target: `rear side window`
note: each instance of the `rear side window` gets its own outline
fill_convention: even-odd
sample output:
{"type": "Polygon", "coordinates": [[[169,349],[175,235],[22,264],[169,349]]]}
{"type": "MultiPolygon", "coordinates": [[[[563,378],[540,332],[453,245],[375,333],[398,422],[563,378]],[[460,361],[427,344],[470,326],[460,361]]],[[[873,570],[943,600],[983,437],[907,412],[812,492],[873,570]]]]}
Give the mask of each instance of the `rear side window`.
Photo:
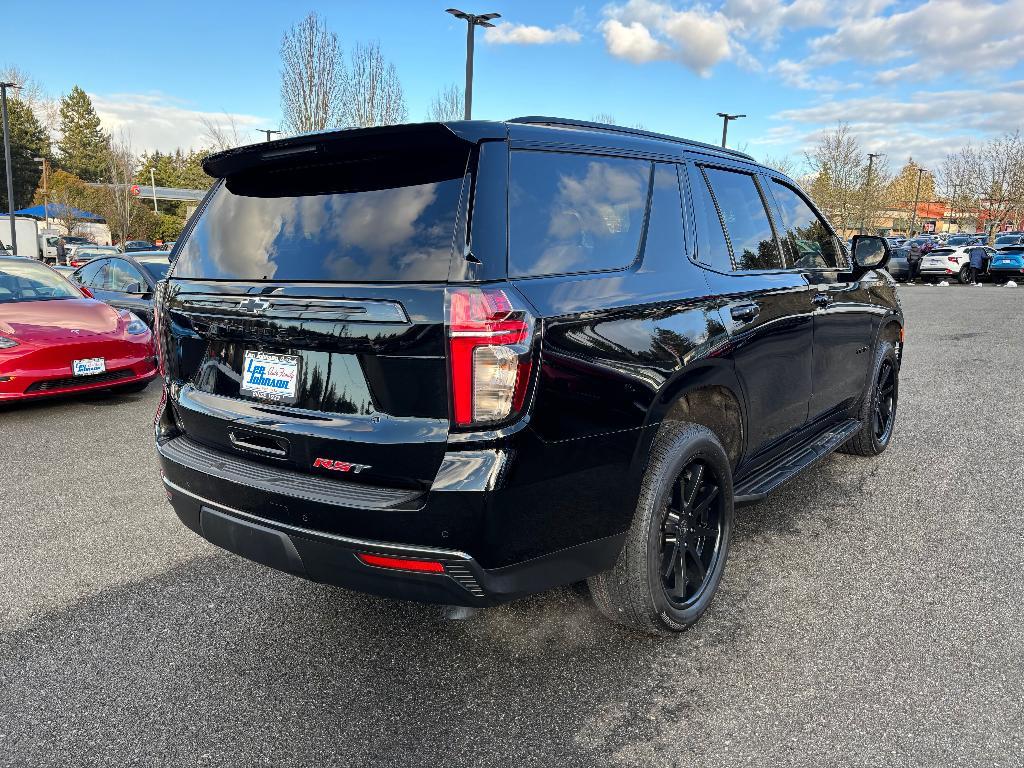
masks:
{"type": "Polygon", "coordinates": [[[699,166],[688,166],[691,195],[696,222],[697,248],[696,256],[698,261],[720,272],[728,272],[733,269],[729,246],[713,199],[703,173],[699,166]]]}
{"type": "Polygon", "coordinates": [[[782,234],[783,246],[786,250],[789,264],[796,269],[827,269],[845,266],[845,258],[839,251],[836,239],[825,223],[799,194],[787,185],[773,180],[772,187],[785,230],[782,234]]]}
{"type": "Polygon", "coordinates": [[[330,163],[254,171],[228,178],[216,189],[178,253],[173,277],[218,280],[337,281],[348,282],[410,282],[447,280],[467,160],[467,156],[439,157],[421,154],[360,158],[330,163]]]}
{"type": "Polygon", "coordinates": [[[647,161],[577,154],[530,151],[512,152],[509,194],[509,276],[520,277],[614,270],[628,267],[637,258],[651,180],[652,164],[647,161]]]}
{"type": "Polygon", "coordinates": [[[734,268],[738,270],[769,270],[782,268],[782,263],[769,216],[754,177],[748,173],[711,168],[703,168],[709,183],[730,244],[734,268]]]}

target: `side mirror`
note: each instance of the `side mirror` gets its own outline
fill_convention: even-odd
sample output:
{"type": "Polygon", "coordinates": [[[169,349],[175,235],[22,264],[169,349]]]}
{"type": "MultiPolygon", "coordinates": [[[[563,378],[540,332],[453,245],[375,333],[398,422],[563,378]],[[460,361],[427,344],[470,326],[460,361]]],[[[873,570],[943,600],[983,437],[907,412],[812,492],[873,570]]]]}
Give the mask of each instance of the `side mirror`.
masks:
{"type": "Polygon", "coordinates": [[[889,244],[883,237],[867,235],[854,235],[852,243],[852,254],[855,267],[865,271],[884,267],[888,262],[891,254],[889,244]]]}

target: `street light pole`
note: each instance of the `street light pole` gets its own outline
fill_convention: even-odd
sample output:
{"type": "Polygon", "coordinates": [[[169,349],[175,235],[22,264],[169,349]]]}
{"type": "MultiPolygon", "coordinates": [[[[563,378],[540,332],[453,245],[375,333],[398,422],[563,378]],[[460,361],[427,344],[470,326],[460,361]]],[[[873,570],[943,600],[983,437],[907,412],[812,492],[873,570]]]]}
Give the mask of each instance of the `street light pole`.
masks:
{"type": "Polygon", "coordinates": [[[728,125],[730,121],[746,117],[747,115],[743,114],[739,114],[717,113],[717,116],[723,118],[723,125],[721,145],[725,149],[727,142],[727,137],[728,125]]]}
{"type": "Polygon", "coordinates": [[[869,162],[867,170],[867,174],[865,184],[865,189],[863,197],[861,225],[860,223],[859,233],[864,235],[867,202],[870,191],[871,176],[874,159],[882,155],[879,153],[868,153],[869,162]]]}
{"type": "Polygon", "coordinates": [[[158,214],[157,198],[155,190],[155,179],[154,170],[152,166],[150,169],[152,198],[153,196],[154,213],[158,214]]]}
{"type": "Polygon", "coordinates": [[[915,198],[912,216],[911,224],[908,235],[913,236],[916,223],[918,206],[923,173],[927,172],[927,170],[919,167],[917,170],[918,172],[918,178],[916,188],[915,198]]]}
{"type": "Polygon", "coordinates": [[[13,193],[13,177],[9,130],[7,99],[7,88],[19,88],[14,82],[0,82],[0,112],[2,112],[2,120],[8,203],[8,207],[11,239],[11,248],[13,253],[17,255],[17,241],[14,212],[15,208],[13,193]]]}
{"type": "Polygon", "coordinates": [[[262,132],[266,134],[266,140],[267,142],[271,141],[271,134],[280,134],[281,132],[280,130],[266,129],[256,129],[258,132],[262,132]]]}
{"type": "Polygon", "coordinates": [[[467,43],[465,96],[464,119],[470,120],[472,115],[472,95],[475,30],[477,26],[490,28],[495,26],[490,20],[501,17],[499,13],[476,14],[470,14],[454,8],[448,8],[446,12],[467,22],[467,43]]]}

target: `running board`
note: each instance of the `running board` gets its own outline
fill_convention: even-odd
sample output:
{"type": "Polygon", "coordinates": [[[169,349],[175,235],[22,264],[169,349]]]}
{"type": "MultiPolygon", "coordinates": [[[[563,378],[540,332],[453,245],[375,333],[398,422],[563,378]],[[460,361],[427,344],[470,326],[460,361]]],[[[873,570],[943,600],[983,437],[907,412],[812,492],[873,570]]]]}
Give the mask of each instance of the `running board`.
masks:
{"type": "Polygon", "coordinates": [[[734,505],[739,506],[756,503],[764,499],[769,493],[797,475],[815,464],[838,448],[857,432],[861,426],[861,421],[852,419],[835,426],[786,452],[769,465],[760,468],[741,480],[734,489],[734,505]]]}

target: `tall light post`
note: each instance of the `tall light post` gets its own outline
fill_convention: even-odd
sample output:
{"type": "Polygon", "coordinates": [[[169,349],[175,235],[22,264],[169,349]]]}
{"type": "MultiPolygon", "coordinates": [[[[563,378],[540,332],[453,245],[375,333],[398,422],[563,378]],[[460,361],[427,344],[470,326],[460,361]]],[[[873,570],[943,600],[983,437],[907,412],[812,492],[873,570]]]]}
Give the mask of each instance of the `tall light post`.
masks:
{"type": "Polygon", "coordinates": [[[49,229],[48,210],[48,165],[46,157],[32,157],[33,161],[41,163],[42,167],[42,179],[44,203],[44,219],[45,229],[49,229]]]}
{"type": "Polygon", "coordinates": [[[271,141],[271,134],[280,134],[281,132],[280,130],[270,129],[255,129],[259,132],[263,132],[266,136],[266,140],[267,142],[271,141]]]}
{"type": "Polygon", "coordinates": [[[472,96],[473,74],[474,44],[475,30],[476,26],[489,28],[495,26],[490,20],[501,17],[499,13],[476,14],[470,14],[454,8],[448,8],[446,12],[467,22],[467,43],[465,99],[464,119],[470,120],[472,113],[472,96]]]}
{"type": "Polygon", "coordinates": [[[917,211],[923,174],[929,171],[918,166],[918,177],[912,216],[911,223],[908,234],[912,237],[914,235],[917,216],[917,211]]]}
{"type": "Polygon", "coordinates": [[[717,116],[723,118],[723,127],[721,145],[724,149],[726,147],[728,126],[729,122],[735,120],[748,116],[744,114],[739,114],[717,113],[717,116]]]}
{"type": "Polygon", "coordinates": [[[867,202],[870,191],[871,176],[874,159],[882,155],[879,153],[868,153],[869,164],[868,165],[863,198],[861,224],[860,223],[859,233],[864,235],[867,202]]]}
{"type": "Polygon", "coordinates": [[[17,253],[17,240],[14,213],[15,207],[13,193],[13,177],[9,130],[7,99],[7,88],[19,88],[14,82],[0,82],[0,112],[2,112],[2,121],[7,190],[12,253],[17,253]]]}

